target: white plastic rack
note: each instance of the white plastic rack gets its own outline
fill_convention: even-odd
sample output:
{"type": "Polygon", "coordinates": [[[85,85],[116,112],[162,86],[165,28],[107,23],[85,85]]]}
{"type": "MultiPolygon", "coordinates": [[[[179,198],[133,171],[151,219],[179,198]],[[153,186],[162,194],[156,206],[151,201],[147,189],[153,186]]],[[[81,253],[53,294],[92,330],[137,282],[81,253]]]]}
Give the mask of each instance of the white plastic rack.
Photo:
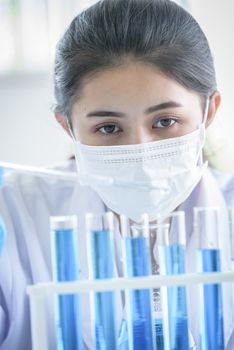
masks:
{"type": "Polygon", "coordinates": [[[49,350],[47,328],[45,299],[49,295],[59,295],[81,293],[108,291],[131,289],[148,289],[158,288],[163,286],[167,287],[174,286],[186,286],[200,284],[224,283],[225,282],[234,283],[234,272],[226,272],[224,273],[213,273],[191,274],[187,274],[172,276],[158,276],[153,275],[148,277],[134,278],[119,278],[103,280],[85,280],[76,282],[58,283],[45,283],[27,287],[27,292],[30,298],[31,325],[32,333],[33,350],[49,350]]]}

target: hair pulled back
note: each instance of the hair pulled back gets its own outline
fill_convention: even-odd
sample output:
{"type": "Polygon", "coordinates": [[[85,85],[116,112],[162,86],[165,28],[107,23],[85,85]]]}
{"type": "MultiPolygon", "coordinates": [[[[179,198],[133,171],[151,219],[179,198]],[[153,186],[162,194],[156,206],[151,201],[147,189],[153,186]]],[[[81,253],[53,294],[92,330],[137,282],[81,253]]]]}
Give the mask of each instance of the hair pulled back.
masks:
{"type": "Polygon", "coordinates": [[[70,116],[72,106],[79,93],[83,79],[93,73],[106,69],[119,66],[129,59],[140,62],[153,65],[167,75],[185,87],[198,93],[203,97],[211,95],[216,89],[216,80],[213,60],[207,39],[200,27],[193,17],[181,7],[169,0],[102,0],[75,17],[66,32],[57,45],[54,77],[56,105],[55,110],[63,115],[70,116]]]}

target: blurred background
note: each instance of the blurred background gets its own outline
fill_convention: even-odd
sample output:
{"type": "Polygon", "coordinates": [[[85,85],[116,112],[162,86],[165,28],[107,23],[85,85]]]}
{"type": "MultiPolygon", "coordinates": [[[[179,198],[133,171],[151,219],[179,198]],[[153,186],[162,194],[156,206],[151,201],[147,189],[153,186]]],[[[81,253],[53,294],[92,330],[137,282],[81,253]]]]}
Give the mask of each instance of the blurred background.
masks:
{"type": "MultiPolygon", "coordinates": [[[[59,163],[68,158],[72,155],[72,146],[69,138],[55,121],[52,110],[54,101],[53,92],[53,63],[56,44],[74,16],[97,1],[91,0],[0,0],[0,141],[0,161],[43,166],[51,166],[59,163]]],[[[177,2],[186,8],[197,20],[206,34],[214,56],[219,90],[222,95],[222,104],[215,122],[209,131],[209,156],[214,164],[219,168],[226,171],[234,172],[234,115],[233,111],[234,53],[234,42],[232,38],[234,31],[234,1],[206,0],[178,0],[177,2]]]]}

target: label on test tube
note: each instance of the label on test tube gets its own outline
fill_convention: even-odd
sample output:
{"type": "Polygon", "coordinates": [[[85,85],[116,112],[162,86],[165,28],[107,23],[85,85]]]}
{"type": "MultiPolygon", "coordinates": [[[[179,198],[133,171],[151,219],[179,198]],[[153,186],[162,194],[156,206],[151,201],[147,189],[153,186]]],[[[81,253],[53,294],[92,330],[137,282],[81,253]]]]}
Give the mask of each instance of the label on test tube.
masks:
{"type": "Polygon", "coordinates": [[[153,290],[153,317],[155,330],[154,328],[156,339],[157,350],[164,350],[165,348],[165,319],[164,314],[162,308],[162,302],[163,304],[162,295],[163,290],[162,288],[158,288],[153,290]]]}
{"type": "MultiPolygon", "coordinates": [[[[162,307],[163,307],[162,302],[163,304],[162,298],[163,288],[155,288],[157,289],[153,289],[153,315],[155,330],[156,340],[157,350],[165,350],[164,335],[165,330],[164,323],[165,319],[162,307]]],[[[160,274],[159,258],[159,248],[157,244],[156,243],[156,234],[155,234],[151,237],[152,241],[151,243],[153,247],[153,248],[151,260],[152,262],[152,272],[155,276],[160,274]]]]}

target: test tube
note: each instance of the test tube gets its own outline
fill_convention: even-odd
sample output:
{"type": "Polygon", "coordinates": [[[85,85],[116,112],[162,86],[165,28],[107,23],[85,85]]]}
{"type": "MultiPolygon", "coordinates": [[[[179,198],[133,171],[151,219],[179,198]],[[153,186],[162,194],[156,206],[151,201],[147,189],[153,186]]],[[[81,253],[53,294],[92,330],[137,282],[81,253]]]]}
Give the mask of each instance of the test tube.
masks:
{"type": "MultiPolygon", "coordinates": [[[[151,296],[151,291],[148,289],[140,289],[138,290],[131,290],[126,292],[126,297],[128,308],[128,320],[129,342],[129,349],[134,350],[151,350],[156,348],[156,347],[153,335],[152,309],[151,296]]],[[[121,229],[124,241],[124,264],[126,277],[141,277],[151,275],[150,263],[149,240],[149,229],[143,221],[143,225],[129,225],[129,221],[125,216],[121,216],[121,229]]]]}
{"type": "MultiPolygon", "coordinates": [[[[197,272],[201,273],[208,272],[221,272],[219,239],[219,207],[196,207],[194,210],[194,229],[195,233],[199,238],[199,246],[197,252],[197,272]]],[[[221,284],[205,284],[200,286],[199,290],[200,300],[200,346],[201,350],[206,350],[215,349],[220,350],[224,349],[223,317],[222,295],[221,284]]]]}
{"type": "MultiPolygon", "coordinates": [[[[184,274],[186,269],[185,266],[185,247],[186,243],[185,222],[185,216],[183,211],[176,211],[169,216],[170,224],[170,230],[167,238],[164,237],[160,239],[164,245],[164,256],[162,248],[161,253],[161,265],[165,267],[164,273],[167,275],[173,275],[184,274]]],[[[185,350],[189,349],[189,342],[188,319],[187,307],[186,288],[183,286],[174,286],[168,288],[168,312],[170,350],[185,350]]],[[[165,230],[159,230],[159,235],[165,234],[165,230]]]]}
{"type": "MultiPolygon", "coordinates": [[[[86,222],[87,232],[89,236],[88,254],[89,260],[90,274],[92,279],[110,279],[115,277],[114,264],[115,258],[114,251],[113,230],[114,220],[113,213],[110,212],[99,215],[91,214],[86,214],[86,222]]],[[[115,292],[109,291],[104,292],[94,292],[93,307],[94,328],[95,349],[100,350],[117,349],[118,336],[117,335],[117,328],[115,312],[115,307],[116,303],[115,292]]]]}
{"type": "MultiPolygon", "coordinates": [[[[70,217],[50,217],[51,231],[51,243],[52,255],[53,277],[54,282],[64,282],[75,281],[79,279],[78,249],[77,234],[77,219],[75,215],[70,217]]],[[[79,295],[75,294],[73,295],[62,295],[57,297],[56,301],[57,321],[56,319],[57,329],[57,350],[78,350],[82,349],[82,334],[81,323],[80,300],[79,295]]]]}
{"type": "MultiPolygon", "coordinates": [[[[167,288],[162,286],[162,287],[153,289],[153,319],[155,331],[157,350],[170,350],[169,341],[169,336],[168,313],[168,303],[167,288]]],[[[167,246],[169,241],[169,229],[170,225],[167,223],[159,223],[159,219],[157,224],[150,224],[150,237],[151,253],[152,273],[155,274],[166,275],[165,250],[165,246],[167,246]]]]}

